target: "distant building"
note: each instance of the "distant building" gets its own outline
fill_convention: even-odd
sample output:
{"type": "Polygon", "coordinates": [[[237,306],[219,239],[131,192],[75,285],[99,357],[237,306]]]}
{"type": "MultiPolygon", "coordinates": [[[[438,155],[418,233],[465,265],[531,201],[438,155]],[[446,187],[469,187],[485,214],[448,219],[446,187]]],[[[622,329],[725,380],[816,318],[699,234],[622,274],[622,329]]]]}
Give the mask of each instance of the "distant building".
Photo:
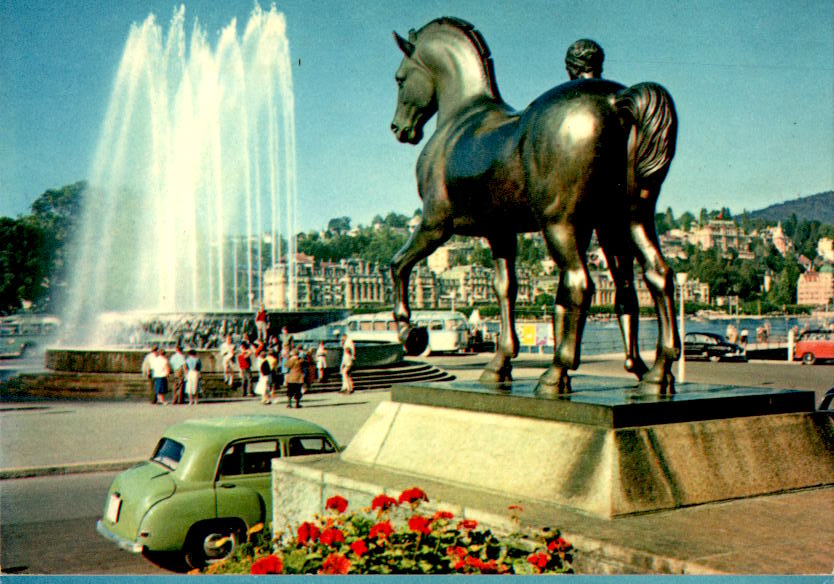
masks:
{"type": "Polygon", "coordinates": [[[829,270],[818,272],[809,271],[801,274],[797,283],[797,304],[808,306],[820,306],[825,305],[834,300],[834,270],[829,270]]]}
{"type": "Polygon", "coordinates": [[[772,244],[783,257],[794,248],[793,242],[785,235],[780,222],[774,227],[769,227],[765,228],[759,232],[759,235],[763,240],[772,244]]]}
{"type": "Polygon", "coordinates": [[[817,248],[817,253],[825,260],[830,262],[834,262],[834,242],[831,238],[823,237],[818,241],[817,248]]]}
{"type": "Polygon", "coordinates": [[[707,225],[685,233],[685,237],[691,243],[705,250],[716,248],[720,249],[723,255],[729,255],[731,249],[735,251],[740,259],[755,259],[752,250],[752,237],[746,234],[742,230],[733,220],[717,219],[710,219],[707,225]]]}

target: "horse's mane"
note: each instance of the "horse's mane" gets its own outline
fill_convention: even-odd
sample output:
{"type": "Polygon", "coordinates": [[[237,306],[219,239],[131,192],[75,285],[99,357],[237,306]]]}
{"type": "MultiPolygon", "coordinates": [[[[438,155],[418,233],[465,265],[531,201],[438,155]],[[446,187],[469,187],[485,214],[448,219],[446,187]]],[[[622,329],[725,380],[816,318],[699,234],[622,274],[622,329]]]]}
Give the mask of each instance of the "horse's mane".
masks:
{"type": "Polygon", "coordinates": [[[481,32],[470,23],[464,20],[454,17],[441,17],[433,20],[420,29],[420,32],[432,25],[450,26],[460,31],[475,49],[486,75],[489,88],[491,92],[496,99],[501,99],[494,71],[494,65],[490,50],[481,32]]]}

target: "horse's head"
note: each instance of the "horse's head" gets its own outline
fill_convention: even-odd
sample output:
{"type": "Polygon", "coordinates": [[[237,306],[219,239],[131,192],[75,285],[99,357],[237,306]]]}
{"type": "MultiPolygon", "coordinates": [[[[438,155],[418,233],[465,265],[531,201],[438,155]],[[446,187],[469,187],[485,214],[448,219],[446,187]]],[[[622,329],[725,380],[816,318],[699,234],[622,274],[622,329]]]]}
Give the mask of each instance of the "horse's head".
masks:
{"type": "Polygon", "coordinates": [[[398,86],[398,98],[396,111],[391,124],[391,128],[397,139],[401,142],[416,144],[421,141],[423,134],[423,126],[437,112],[437,103],[435,83],[429,70],[415,55],[416,51],[417,33],[411,29],[408,41],[395,32],[394,37],[400,49],[404,52],[404,57],[395,75],[395,79],[398,86]]]}

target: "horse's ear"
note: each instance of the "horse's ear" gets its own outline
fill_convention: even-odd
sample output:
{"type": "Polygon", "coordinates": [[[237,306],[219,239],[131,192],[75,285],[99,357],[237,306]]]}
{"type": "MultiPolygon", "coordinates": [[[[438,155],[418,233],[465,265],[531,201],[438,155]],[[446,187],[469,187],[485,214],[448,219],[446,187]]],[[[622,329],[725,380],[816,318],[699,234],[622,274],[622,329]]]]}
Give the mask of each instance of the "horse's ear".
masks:
{"type": "Polygon", "coordinates": [[[415,47],[412,43],[405,39],[401,36],[395,31],[393,32],[396,42],[400,49],[406,56],[410,58],[415,51],[415,47]]]}
{"type": "Polygon", "coordinates": [[[415,44],[417,41],[417,35],[415,29],[411,28],[413,29],[410,29],[408,35],[408,39],[410,43],[415,44]]]}

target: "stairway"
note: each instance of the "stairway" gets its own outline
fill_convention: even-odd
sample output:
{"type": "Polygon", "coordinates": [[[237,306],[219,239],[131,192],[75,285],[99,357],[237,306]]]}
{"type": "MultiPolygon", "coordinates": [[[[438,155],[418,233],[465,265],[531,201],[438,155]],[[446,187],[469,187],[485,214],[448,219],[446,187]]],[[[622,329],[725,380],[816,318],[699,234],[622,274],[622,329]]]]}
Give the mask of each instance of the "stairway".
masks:
{"type": "MultiPolygon", "coordinates": [[[[147,399],[149,395],[148,382],[138,373],[132,374],[50,372],[21,374],[0,384],[0,398],[7,400],[37,398],[78,399],[147,399]]],[[[455,380],[455,376],[431,364],[412,361],[404,361],[393,365],[363,368],[352,371],[355,391],[372,390],[385,390],[398,383],[427,382],[442,382],[455,380]]],[[[235,386],[230,387],[224,384],[222,373],[211,373],[203,374],[203,398],[228,398],[240,396],[240,379],[236,376],[235,386]]],[[[315,383],[309,388],[308,393],[336,392],[341,388],[341,377],[336,369],[329,371],[324,383],[315,383]]]]}

